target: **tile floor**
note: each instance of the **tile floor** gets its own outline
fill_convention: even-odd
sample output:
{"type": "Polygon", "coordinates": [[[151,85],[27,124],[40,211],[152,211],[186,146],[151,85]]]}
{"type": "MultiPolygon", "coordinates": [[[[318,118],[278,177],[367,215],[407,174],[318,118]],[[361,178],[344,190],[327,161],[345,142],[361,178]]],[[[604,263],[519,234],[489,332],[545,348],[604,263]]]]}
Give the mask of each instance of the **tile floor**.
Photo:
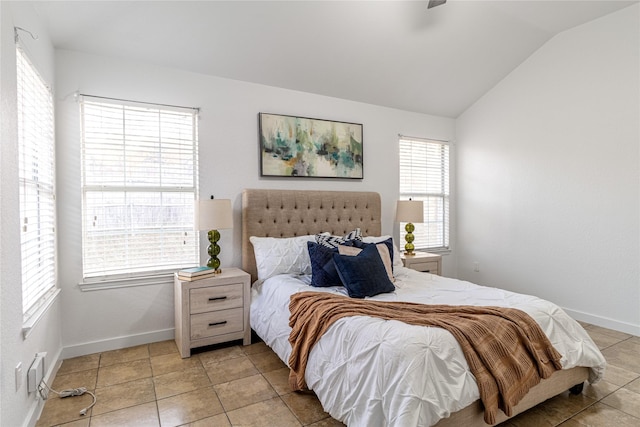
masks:
{"type": "MultiPolygon", "coordinates": [[[[250,346],[232,345],[200,352],[187,359],[181,359],[172,340],[64,360],[52,385],[55,390],[84,386],[96,393],[97,403],[85,417],[79,415],[79,410],[92,402],[90,395],[62,399],[53,394],[48,399],[37,425],[75,427],[124,426],[190,426],[194,427],[217,426],[310,426],[323,427],[344,425],[326,414],[313,393],[291,393],[287,385],[288,369],[264,343],[257,343],[250,346]]],[[[586,385],[581,395],[573,396],[566,392],[502,424],[503,427],[577,426],[640,426],[640,338],[596,326],[583,324],[605,356],[609,364],[604,380],[594,386],[586,385]]]]}

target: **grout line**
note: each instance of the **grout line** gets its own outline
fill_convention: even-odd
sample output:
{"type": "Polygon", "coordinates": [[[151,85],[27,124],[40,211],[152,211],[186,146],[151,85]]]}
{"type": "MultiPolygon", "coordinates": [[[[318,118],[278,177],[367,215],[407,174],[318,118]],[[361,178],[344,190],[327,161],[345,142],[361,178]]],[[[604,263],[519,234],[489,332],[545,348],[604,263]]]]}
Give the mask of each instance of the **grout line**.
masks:
{"type": "MultiPolygon", "coordinates": [[[[158,425],[160,426],[162,425],[162,421],[160,416],[159,409],[158,401],[156,398],[155,402],[157,417],[158,421],[158,425]]],[[[154,388],[154,394],[155,392],[155,386],[154,388]]]]}
{"type": "MultiPolygon", "coordinates": [[[[153,389],[153,394],[155,399],[156,407],[156,408],[158,412],[158,421],[160,425],[160,417],[158,405],[158,399],[156,391],[156,385],[154,379],[155,378],[153,375],[153,370],[151,367],[151,374],[152,372],[151,381],[153,389]]],[[[150,366],[151,364],[151,360],[149,360],[150,366]]]]}
{"type": "Polygon", "coordinates": [[[600,403],[615,411],[618,411],[635,419],[640,419],[640,418],[637,417],[624,411],[624,410],[614,407],[608,404],[603,402],[598,402],[600,403]]]}
{"type": "Polygon", "coordinates": [[[299,423],[302,426],[306,425],[302,422],[302,421],[296,414],[282,398],[282,396],[278,395],[279,400],[281,401],[284,406],[293,416],[299,423]]]}

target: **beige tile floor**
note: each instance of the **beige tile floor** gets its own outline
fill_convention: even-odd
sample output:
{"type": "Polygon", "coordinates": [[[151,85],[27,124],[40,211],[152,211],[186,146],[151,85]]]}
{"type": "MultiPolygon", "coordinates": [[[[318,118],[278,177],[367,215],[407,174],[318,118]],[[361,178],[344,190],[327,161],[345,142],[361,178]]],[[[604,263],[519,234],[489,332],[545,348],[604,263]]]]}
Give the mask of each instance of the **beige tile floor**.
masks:
{"type": "MultiPolygon", "coordinates": [[[[197,353],[186,359],[180,358],[172,340],[64,360],[51,387],[57,390],[84,386],[96,393],[97,403],[85,417],[79,415],[79,410],[90,404],[93,399],[88,395],[63,399],[51,394],[36,426],[96,427],[101,426],[162,426],[190,426],[194,427],[217,426],[309,426],[326,427],[343,425],[326,414],[313,393],[292,393],[288,387],[288,369],[263,342],[249,346],[227,345],[197,353]]],[[[610,363],[604,380],[595,385],[586,385],[581,395],[573,396],[566,392],[502,424],[506,427],[577,426],[640,426],[640,338],[591,325],[583,324],[610,363]]]]}

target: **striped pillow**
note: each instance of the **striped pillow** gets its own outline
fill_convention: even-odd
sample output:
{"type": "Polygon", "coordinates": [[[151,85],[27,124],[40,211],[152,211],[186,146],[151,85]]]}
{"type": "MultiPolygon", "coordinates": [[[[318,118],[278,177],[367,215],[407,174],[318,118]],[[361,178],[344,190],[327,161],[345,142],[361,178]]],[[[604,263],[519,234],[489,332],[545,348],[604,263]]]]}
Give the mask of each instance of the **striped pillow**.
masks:
{"type": "Polygon", "coordinates": [[[343,245],[349,241],[362,241],[362,236],[360,228],[356,228],[356,229],[341,237],[328,235],[316,234],[315,237],[316,242],[321,245],[328,248],[338,248],[338,246],[343,245]]]}

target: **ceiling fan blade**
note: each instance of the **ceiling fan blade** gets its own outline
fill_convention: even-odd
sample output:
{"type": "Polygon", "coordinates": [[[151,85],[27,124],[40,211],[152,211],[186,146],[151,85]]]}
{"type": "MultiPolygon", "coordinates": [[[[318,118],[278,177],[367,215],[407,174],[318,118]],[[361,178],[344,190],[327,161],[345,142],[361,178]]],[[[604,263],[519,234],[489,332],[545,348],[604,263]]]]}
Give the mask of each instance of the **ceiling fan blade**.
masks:
{"type": "Polygon", "coordinates": [[[447,2],[445,1],[447,0],[429,0],[428,7],[428,9],[441,5],[447,2]]]}

